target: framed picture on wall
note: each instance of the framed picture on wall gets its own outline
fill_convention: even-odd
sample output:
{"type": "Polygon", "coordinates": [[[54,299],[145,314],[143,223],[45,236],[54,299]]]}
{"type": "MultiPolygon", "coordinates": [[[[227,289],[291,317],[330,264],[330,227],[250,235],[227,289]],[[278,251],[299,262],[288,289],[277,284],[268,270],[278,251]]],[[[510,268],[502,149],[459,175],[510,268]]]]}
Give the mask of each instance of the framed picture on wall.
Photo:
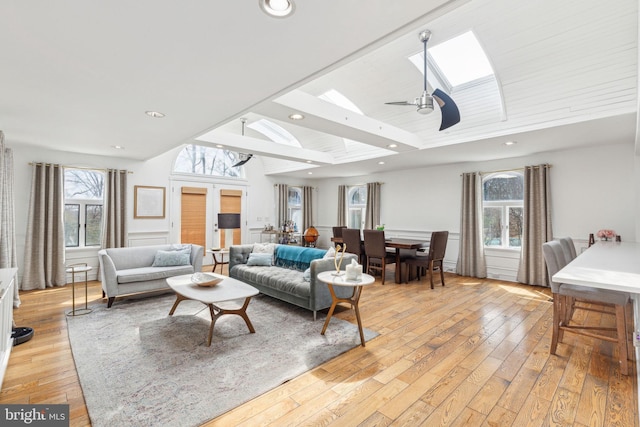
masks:
{"type": "Polygon", "coordinates": [[[165,218],[166,202],[165,204],[166,188],[164,187],[142,186],[135,185],[134,188],[134,219],[161,219],[165,218]]]}

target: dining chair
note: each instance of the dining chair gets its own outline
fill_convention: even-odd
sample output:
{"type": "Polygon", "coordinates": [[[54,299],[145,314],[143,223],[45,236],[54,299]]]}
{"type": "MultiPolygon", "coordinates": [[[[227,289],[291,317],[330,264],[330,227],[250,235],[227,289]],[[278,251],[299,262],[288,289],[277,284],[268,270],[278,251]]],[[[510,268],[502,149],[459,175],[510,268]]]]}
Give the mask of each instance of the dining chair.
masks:
{"type": "Polygon", "coordinates": [[[562,247],[565,258],[565,260],[567,263],[571,261],[576,258],[577,254],[574,243],[571,237],[562,237],[558,239],[562,247]]]}
{"type": "Polygon", "coordinates": [[[380,270],[382,283],[384,286],[385,280],[386,266],[390,264],[396,264],[396,258],[395,253],[387,252],[384,231],[380,230],[364,230],[364,243],[367,262],[366,265],[366,270],[369,274],[371,270],[380,270]]]}
{"type": "Polygon", "coordinates": [[[361,233],[359,229],[351,228],[344,228],[342,231],[342,238],[343,242],[346,246],[346,252],[352,253],[358,255],[358,262],[362,265],[364,265],[366,260],[364,246],[361,239],[361,233]]]}
{"type": "Polygon", "coordinates": [[[345,226],[334,226],[333,228],[332,226],[333,236],[335,238],[341,238],[343,229],[348,228],[345,226]]]}
{"type": "Polygon", "coordinates": [[[585,286],[554,282],[552,277],[568,263],[560,241],[549,241],[542,245],[543,254],[547,267],[548,276],[553,296],[553,315],[552,338],[550,349],[550,354],[556,354],[557,346],[563,339],[563,332],[569,332],[611,342],[617,345],[620,370],[621,374],[628,375],[628,342],[626,322],[627,316],[627,307],[630,301],[630,295],[624,292],[596,289],[585,286]],[[576,324],[572,316],[576,310],[585,310],[614,315],[616,319],[616,328],[576,324]]]}
{"type": "Polygon", "coordinates": [[[431,289],[434,289],[434,272],[439,269],[442,286],[445,286],[443,262],[445,255],[448,238],[448,231],[438,231],[431,234],[430,244],[428,252],[422,253],[418,251],[415,256],[406,258],[405,262],[407,266],[407,277],[406,281],[408,284],[409,274],[409,266],[416,266],[416,278],[421,279],[421,271],[424,269],[430,276],[430,281],[431,289]]]}

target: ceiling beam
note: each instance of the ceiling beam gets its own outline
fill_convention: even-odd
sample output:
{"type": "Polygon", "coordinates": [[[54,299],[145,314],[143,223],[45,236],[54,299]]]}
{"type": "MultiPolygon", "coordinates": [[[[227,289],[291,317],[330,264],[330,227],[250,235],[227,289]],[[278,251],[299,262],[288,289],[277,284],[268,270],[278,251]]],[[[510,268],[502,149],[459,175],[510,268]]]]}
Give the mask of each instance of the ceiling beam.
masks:
{"type": "Polygon", "coordinates": [[[208,143],[215,146],[219,145],[226,149],[236,150],[243,153],[251,154],[294,161],[317,165],[330,165],[335,163],[333,156],[328,153],[290,146],[252,137],[234,134],[227,132],[214,130],[196,138],[197,141],[208,143]]]}
{"type": "Polygon", "coordinates": [[[302,113],[305,119],[296,121],[296,125],[343,138],[398,152],[404,152],[418,149],[424,144],[417,135],[375,119],[354,112],[306,93],[300,90],[294,90],[277,98],[267,106],[259,106],[253,112],[287,122],[291,113],[302,113]]]}

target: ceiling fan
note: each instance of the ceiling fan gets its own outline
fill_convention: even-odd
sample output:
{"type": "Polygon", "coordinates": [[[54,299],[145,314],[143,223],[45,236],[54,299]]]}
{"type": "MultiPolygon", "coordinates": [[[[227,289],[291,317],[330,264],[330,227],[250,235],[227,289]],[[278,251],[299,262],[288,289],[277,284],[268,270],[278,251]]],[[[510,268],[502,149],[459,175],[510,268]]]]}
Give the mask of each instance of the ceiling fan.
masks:
{"type": "Polygon", "coordinates": [[[428,92],[427,79],[427,43],[431,35],[430,30],[424,30],[419,33],[419,38],[423,44],[424,50],[424,89],[422,95],[416,98],[412,101],[388,102],[386,104],[390,105],[417,106],[417,112],[423,114],[428,114],[432,112],[434,108],[433,101],[435,99],[441,109],[442,117],[441,125],[439,130],[441,131],[450,127],[456,124],[460,121],[460,116],[458,108],[452,98],[440,89],[436,89],[431,96],[428,92]]]}
{"type": "MultiPolygon", "coordinates": [[[[253,154],[239,153],[238,152],[239,157],[239,161],[231,167],[238,167],[243,165],[247,163],[253,156],[253,154]]],[[[240,120],[242,124],[242,136],[244,136],[245,126],[247,119],[245,118],[241,118],[240,120]]]]}

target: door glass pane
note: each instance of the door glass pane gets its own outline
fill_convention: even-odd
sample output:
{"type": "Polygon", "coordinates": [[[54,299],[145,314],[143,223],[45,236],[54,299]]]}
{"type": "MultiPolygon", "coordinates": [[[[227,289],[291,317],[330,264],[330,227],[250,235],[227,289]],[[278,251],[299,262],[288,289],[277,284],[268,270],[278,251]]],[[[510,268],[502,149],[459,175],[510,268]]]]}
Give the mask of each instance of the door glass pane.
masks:
{"type": "Polygon", "coordinates": [[[101,230],[102,220],[102,205],[86,205],[86,218],[85,241],[85,246],[96,246],[100,245],[101,230]]]}
{"type": "Polygon", "coordinates": [[[502,214],[502,209],[494,207],[485,207],[483,210],[484,214],[483,218],[484,232],[484,242],[485,246],[501,246],[502,214]]]}
{"type": "Polygon", "coordinates": [[[65,244],[66,247],[79,247],[79,230],[80,208],[80,204],[65,204],[64,213],[65,244]]]}
{"type": "Polygon", "coordinates": [[[523,207],[509,207],[509,247],[521,247],[522,230],[523,220],[523,207]]]}

